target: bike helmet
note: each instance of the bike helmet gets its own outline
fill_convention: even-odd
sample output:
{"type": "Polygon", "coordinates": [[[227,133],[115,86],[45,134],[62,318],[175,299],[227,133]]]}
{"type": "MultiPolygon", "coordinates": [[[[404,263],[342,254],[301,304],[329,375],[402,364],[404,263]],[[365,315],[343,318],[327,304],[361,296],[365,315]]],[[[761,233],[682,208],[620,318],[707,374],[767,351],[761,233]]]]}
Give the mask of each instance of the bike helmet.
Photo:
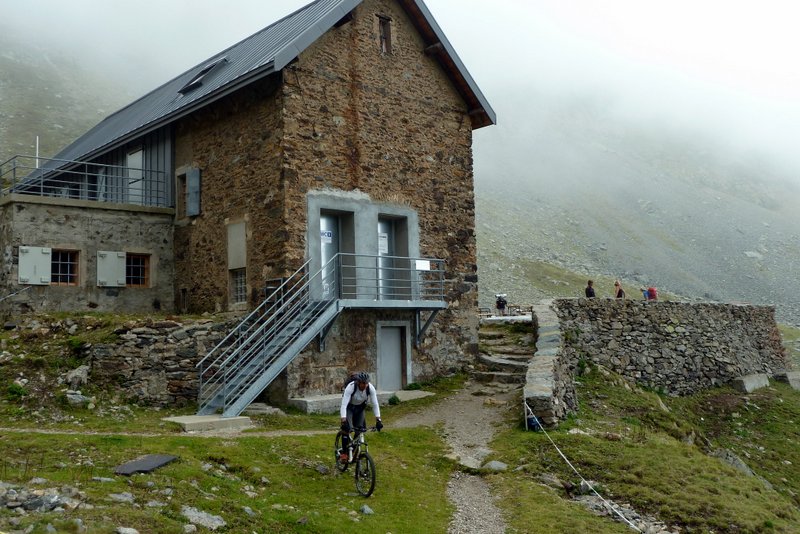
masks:
{"type": "Polygon", "coordinates": [[[364,372],[360,372],[356,374],[355,378],[357,382],[368,383],[370,378],[368,373],[364,372]]]}

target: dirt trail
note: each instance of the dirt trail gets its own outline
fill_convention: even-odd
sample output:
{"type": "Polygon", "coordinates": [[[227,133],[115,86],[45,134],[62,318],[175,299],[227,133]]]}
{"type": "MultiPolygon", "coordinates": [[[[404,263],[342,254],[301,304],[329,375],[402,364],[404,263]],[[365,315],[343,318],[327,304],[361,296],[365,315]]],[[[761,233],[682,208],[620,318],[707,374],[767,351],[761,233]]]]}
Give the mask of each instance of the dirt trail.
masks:
{"type": "MultiPolygon", "coordinates": [[[[392,423],[393,426],[402,427],[442,425],[445,438],[453,453],[464,466],[475,468],[482,466],[483,461],[492,451],[485,446],[493,438],[496,424],[505,424],[509,410],[519,395],[514,386],[499,384],[480,384],[468,381],[463,389],[416,413],[412,414],[392,423]]],[[[456,510],[448,532],[452,534],[499,534],[505,532],[506,527],[500,510],[495,506],[489,487],[481,477],[457,471],[449,480],[447,494],[456,510]]]]}

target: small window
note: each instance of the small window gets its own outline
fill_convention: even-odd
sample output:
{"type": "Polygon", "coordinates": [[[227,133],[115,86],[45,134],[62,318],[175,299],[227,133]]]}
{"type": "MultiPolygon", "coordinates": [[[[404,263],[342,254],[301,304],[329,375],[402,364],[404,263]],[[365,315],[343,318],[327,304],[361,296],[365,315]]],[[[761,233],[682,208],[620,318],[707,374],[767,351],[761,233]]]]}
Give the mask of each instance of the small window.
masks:
{"type": "Polygon", "coordinates": [[[391,19],[385,16],[378,15],[380,44],[380,49],[382,54],[392,54],[392,42],[391,19]]]}
{"type": "Polygon", "coordinates": [[[231,285],[231,302],[234,304],[245,303],[247,300],[246,275],[246,269],[242,268],[243,269],[234,269],[230,271],[231,285]]]}
{"type": "Polygon", "coordinates": [[[200,214],[201,176],[201,172],[199,168],[189,168],[185,173],[177,175],[176,191],[177,205],[177,218],[182,219],[188,217],[193,217],[200,214]]]}
{"type": "Polygon", "coordinates": [[[149,264],[150,256],[145,254],[134,254],[128,253],[126,256],[126,287],[149,287],[150,279],[150,268],[149,264]]]}
{"type": "Polygon", "coordinates": [[[78,283],[78,259],[79,255],[78,251],[61,250],[53,249],[51,257],[51,285],[62,286],[76,286],[78,283]]]}

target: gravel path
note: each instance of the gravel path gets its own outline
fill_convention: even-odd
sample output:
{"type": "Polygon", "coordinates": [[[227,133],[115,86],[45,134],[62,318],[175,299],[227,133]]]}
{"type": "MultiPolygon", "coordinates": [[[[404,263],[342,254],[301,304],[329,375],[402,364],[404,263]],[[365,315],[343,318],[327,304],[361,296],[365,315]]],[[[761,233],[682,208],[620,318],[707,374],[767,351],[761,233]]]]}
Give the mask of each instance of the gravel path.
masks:
{"type": "MultiPolygon", "coordinates": [[[[513,386],[498,384],[486,385],[468,382],[463,389],[443,399],[434,405],[397,421],[393,425],[398,427],[443,425],[444,436],[453,453],[464,466],[476,468],[483,464],[483,459],[492,452],[485,446],[494,436],[494,426],[506,419],[510,404],[518,395],[513,386]]],[[[500,511],[495,505],[488,485],[481,477],[456,471],[448,483],[447,496],[457,509],[447,532],[451,534],[497,534],[505,532],[506,526],[500,511]]]]}

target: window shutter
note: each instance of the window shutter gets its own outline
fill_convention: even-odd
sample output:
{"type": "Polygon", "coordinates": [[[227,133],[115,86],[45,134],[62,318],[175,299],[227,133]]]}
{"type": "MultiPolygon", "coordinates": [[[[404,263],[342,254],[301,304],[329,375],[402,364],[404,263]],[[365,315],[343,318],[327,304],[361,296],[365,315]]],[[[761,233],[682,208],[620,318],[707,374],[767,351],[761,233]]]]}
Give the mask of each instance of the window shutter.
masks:
{"type": "Polygon", "coordinates": [[[18,283],[32,285],[50,285],[51,279],[51,261],[52,253],[49,247],[19,246],[18,273],[18,283]]]}
{"type": "Polygon", "coordinates": [[[125,272],[126,264],[126,253],[121,251],[97,251],[97,285],[100,287],[125,287],[126,283],[125,272]]]}
{"type": "Polygon", "coordinates": [[[201,173],[199,168],[192,168],[187,171],[186,178],[186,216],[196,216],[200,214],[200,201],[201,173]]]}

